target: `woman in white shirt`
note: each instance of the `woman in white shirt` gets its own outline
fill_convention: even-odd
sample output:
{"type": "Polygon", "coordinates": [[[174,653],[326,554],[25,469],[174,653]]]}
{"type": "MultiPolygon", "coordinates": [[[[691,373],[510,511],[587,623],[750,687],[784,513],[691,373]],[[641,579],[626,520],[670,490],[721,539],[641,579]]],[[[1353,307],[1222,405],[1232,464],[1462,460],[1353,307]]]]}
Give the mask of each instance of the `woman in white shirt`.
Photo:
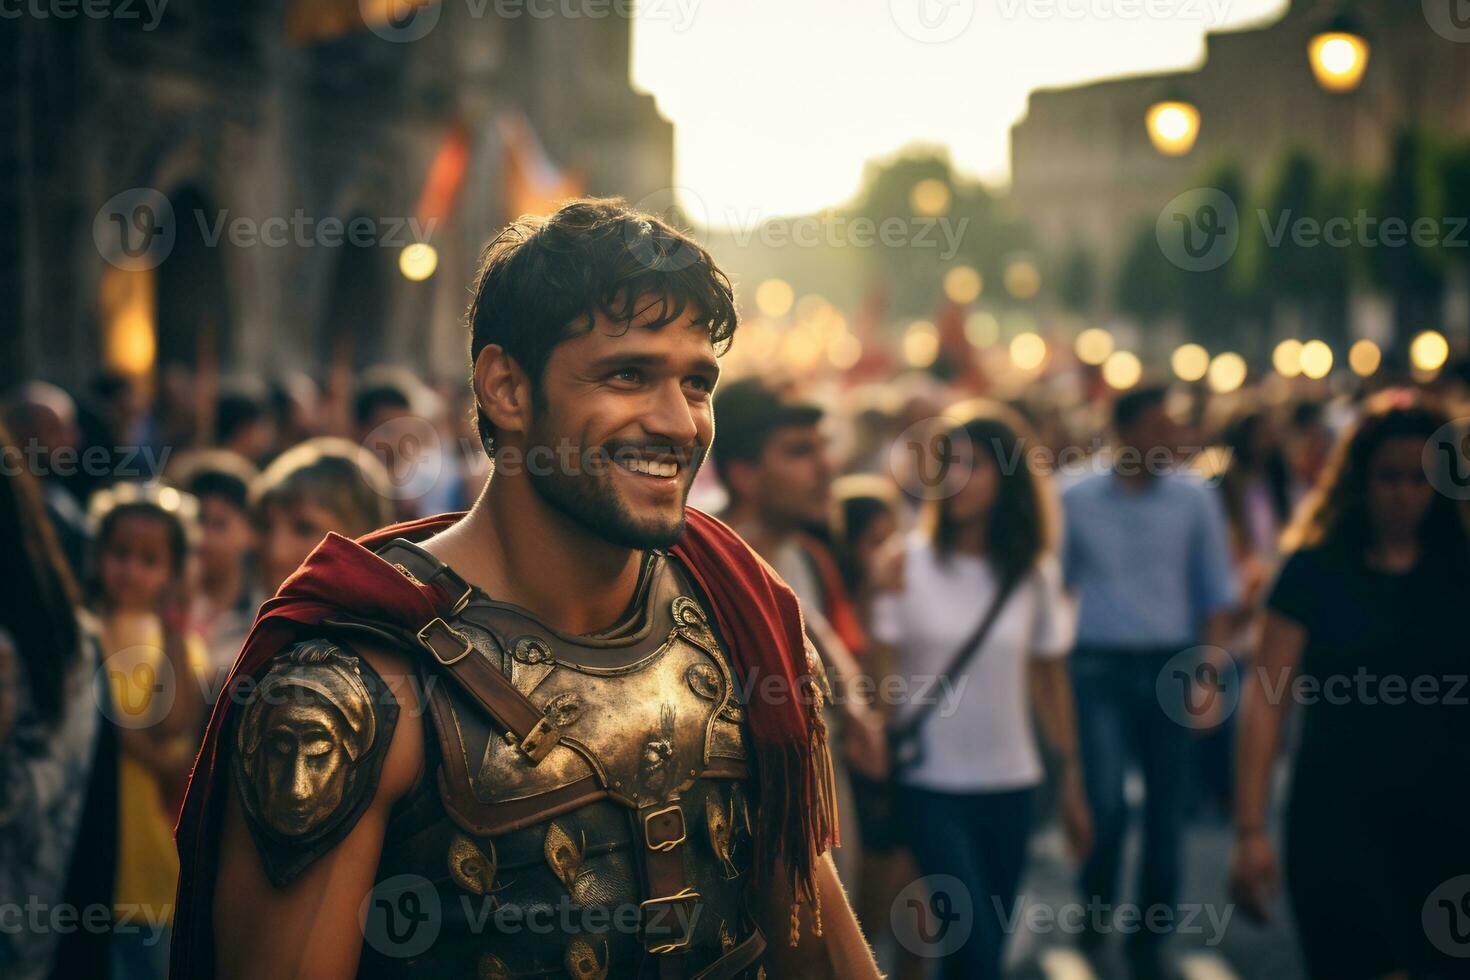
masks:
{"type": "Polygon", "coordinates": [[[975,926],[959,949],[944,948],[944,977],[1000,978],[1006,936],[1024,869],[1033,798],[1044,771],[1031,726],[1032,704],[1044,736],[1060,761],[1060,812],[1071,849],[1079,859],[1090,846],[1091,831],[1077,754],[1073,706],[1065,659],[1073,641],[1074,617],[1054,556],[1055,504],[1044,476],[1028,466],[1027,454],[1036,444],[1021,420],[1005,407],[982,401],[951,410],[949,416],[965,420],[948,431],[948,468],[935,499],[924,502],[919,529],[894,543],[880,561],[877,576],[883,590],[873,601],[871,630],[876,641],[890,646],[909,697],[894,711],[893,726],[901,729],[924,711],[916,733],[917,760],[894,773],[902,821],[921,874],[956,876],[967,891],[975,926]],[[1002,602],[977,650],[955,676],[945,676],[997,601],[1002,602]]]}

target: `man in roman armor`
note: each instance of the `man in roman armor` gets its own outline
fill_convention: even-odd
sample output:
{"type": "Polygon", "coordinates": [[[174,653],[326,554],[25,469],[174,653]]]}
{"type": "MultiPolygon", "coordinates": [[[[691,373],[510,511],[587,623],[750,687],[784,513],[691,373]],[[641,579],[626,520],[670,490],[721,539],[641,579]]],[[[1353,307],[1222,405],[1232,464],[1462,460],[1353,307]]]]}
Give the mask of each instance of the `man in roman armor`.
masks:
{"type": "Polygon", "coordinates": [[[210,723],[177,831],[182,865],[173,954],[175,977],[873,977],[878,973],[833,870],[832,770],[821,708],[829,694],[792,591],[728,527],[684,503],[715,433],[711,395],[737,323],[730,284],[702,247],[661,222],[611,201],[585,200],[513,224],[485,247],[468,315],[478,429],[494,470],[471,510],[389,527],[354,541],[330,534],[263,607],[210,723]]]}

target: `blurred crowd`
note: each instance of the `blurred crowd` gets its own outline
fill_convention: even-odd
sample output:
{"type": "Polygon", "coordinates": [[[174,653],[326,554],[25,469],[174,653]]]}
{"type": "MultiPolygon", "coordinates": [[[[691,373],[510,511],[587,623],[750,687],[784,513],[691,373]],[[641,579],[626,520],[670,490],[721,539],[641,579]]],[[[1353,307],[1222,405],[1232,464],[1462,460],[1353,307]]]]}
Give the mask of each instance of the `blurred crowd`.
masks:
{"type": "MultiPolygon", "coordinates": [[[[1453,975],[1419,918],[1426,898],[1442,881],[1470,872],[1470,851],[1455,821],[1466,801],[1470,714],[1448,695],[1467,666],[1457,608],[1470,576],[1458,441],[1441,457],[1434,443],[1467,408],[1465,372],[1450,368],[1434,384],[1242,389],[1223,399],[1196,385],[1144,383],[1120,393],[1097,384],[1064,401],[1042,384],[1004,401],[921,372],[850,390],[754,375],[723,381],[714,398],[718,435],[689,500],[735,527],[796,591],[828,676],[842,828],[838,870],[887,969],[895,976],[922,977],[930,962],[889,912],[915,880],[958,879],[974,912],[969,937],[939,957],[943,977],[1001,977],[1033,832],[1058,826],[1077,865],[1077,893],[1096,908],[1162,910],[1120,948],[1106,915],[1081,922],[1075,941],[1088,956],[1122,956],[1134,977],[1169,976],[1168,944],[1191,821],[1233,822],[1236,845],[1226,876],[1243,911],[1268,916],[1283,881],[1309,973],[1320,977],[1453,975]],[[1300,681],[1364,676],[1439,684],[1433,697],[1306,697],[1300,681]],[[1134,868],[1125,860],[1130,832],[1143,842],[1134,868]]],[[[0,900],[45,927],[0,928],[0,974],[164,977],[177,868],[171,827],[201,729],[258,609],[328,532],[354,537],[390,522],[469,507],[488,474],[465,390],[386,367],[348,378],[213,382],[170,369],[152,391],[127,378],[103,377],[81,392],[32,381],[5,395],[0,520],[16,561],[0,609],[0,900]],[[58,907],[83,924],[58,928],[58,907]]]]}

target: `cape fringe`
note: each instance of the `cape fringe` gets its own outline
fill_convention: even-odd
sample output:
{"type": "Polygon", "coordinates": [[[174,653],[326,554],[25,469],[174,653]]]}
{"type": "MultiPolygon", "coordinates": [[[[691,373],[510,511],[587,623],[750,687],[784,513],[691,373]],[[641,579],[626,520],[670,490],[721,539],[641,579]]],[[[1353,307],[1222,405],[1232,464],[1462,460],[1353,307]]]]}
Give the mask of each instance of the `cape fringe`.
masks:
{"type": "Polygon", "coordinates": [[[835,779],[826,723],[823,717],[821,696],[818,691],[811,700],[807,745],[801,748],[787,747],[782,767],[763,767],[761,778],[763,805],[773,833],[777,833],[786,859],[793,898],[790,943],[794,948],[799,942],[799,908],[803,901],[812,905],[814,912],[813,935],[822,936],[820,895],[815,880],[815,868],[823,852],[840,845],[840,833],[837,819],[835,779]],[[794,785],[803,787],[799,796],[789,790],[794,785]],[[779,800],[779,807],[773,815],[770,804],[779,800]],[[787,779],[787,774],[799,775],[805,778],[787,779]],[[800,802],[793,807],[793,796],[800,802]]]}

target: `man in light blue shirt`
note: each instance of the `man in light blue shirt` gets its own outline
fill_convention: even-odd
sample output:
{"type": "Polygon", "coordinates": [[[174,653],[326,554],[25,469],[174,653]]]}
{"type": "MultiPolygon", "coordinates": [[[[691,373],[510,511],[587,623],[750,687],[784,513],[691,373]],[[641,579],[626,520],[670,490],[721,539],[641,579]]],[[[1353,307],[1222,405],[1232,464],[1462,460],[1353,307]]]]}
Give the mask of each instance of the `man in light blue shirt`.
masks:
{"type": "Polygon", "coordinates": [[[1119,874],[1128,816],[1123,780],[1130,760],[1140,769],[1146,785],[1142,857],[1137,894],[1142,926],[1127,938],[1135,977],[1163,975],[1160,946],[1178,920],[1176,902],[1181,871],[1191,732],[1163,702],[1163,692],[1175,692],[1174,679],[1160,674],[1179,666],[1177,654],[1202,644],[1219,645],[1225,634],[1224,615],[1239,602],[1224,515],[1215,490],[1193,477],[1173,471],[1171,447],[1177,446],[1177,429],[1165,410],[1166,389],[1148,386],[1121,396],[1113,407],[1117,442],[1109,471],[1087,477],[1064,491],[1064,578],[1079,601],[1077,644],[1072,663],[1085,783],[1095,822],[1095,845],[1080,874],[1084,898],[1102,911],[1089,917],[1083,947],[1095,952],[1111,930],[1107,918],[1117,909],[1119,874]]]}

